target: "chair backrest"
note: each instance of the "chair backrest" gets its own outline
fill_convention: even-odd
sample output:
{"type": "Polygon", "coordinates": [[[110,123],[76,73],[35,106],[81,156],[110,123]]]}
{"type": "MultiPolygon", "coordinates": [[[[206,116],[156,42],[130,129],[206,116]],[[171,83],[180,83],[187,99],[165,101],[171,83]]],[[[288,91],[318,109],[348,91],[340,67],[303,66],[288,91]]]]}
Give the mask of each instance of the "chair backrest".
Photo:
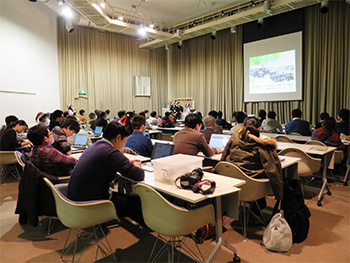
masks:
{"type": "Polygon", "coordinates": [[[247,175],[238,167],[234,164],[229,162],[221,161],[215,167],[213,172],[226,176],[238,179],[245,180],[247,184],[240,186],[241,191],[239,191],[239,200],[241,201],[248,202],[257,200],[268,195],[273,195],[271,185],[269,179],[256,179],[252,178],[247,175]]]}
{"type": "Polygon", "coordinates": [[[122,152],[127,154],[136,155],[140,155],[137,153],[132,149],[128,147],[123,147],[122,152]]]}
{"type": "Polygon", "coordinates": [[[24,154],[18,151],[15,151],[15,156],[17,160],[17,161],[22,167],[24,169],[26,163],[24,162],[22,158],[23,155],[24,154]]]}
{"type": "Polygon", "coordinates": [[[73,201],[67,198],[67,191],[68,185],[67,183],[54,185],[45,177],[44,180],[51,189],[55,199],[56,209],[57,215],[61,222],[66,226],[70,228],[86,228],[101,224],[111,220],[115,219],[119,220],[114,206],[112,202],[107,200],[80,201],[80,202],[73,201]]]}
{"type": "Polygon", "coordinates": [[[15,155],[15,151],[0,151],[0,164],[3,165],[13,164],[17,163],[17,160],[15,155]]]}
{"type": "Polygon", "coordinates": [[[290,134],[290,135],[301,136],[303,135],[297,132],[293,132],[291,133],[290,134]]]}
{"type": "MultiPolygon", "coordinates": [[[[335,150],[334,153],[334,163],[337,164],[341,164],[343,160],[344,156],[344,151],[340,150],[335,150]]],[[[350,147],[349,145],[348,147],[350,147]]]]}
{"type": "Polygon", "coordinates": [[[291,139],[286,136],[283,135],[279,135],[275,137],[276,140],[280,142],[285,142],[294,143],[291,139]]]}
{"type": "Polygon", "coordinates": [[[316,145],[320,146],[327,147],[323,142],[315,140],[310,140],[308,141],[304,144],[316,145]]]}
{"type": "Polygon", "coordinates": [[[298,176],[300,177],[304,177],[309,176],[316,173],[320,171],[321,165],[321,159],[310,157],[307,153],[300,149],[291,147],[290,148],[286,148],[279,152],[279,155],[301,158],[301,161],[298,162],[298,176]]]}
{"type": "Polygon", "coordinates": [[[134,188],[134,192],[141,198],[142,210],[144,220],[149,228],[163,235],[174,237],[179,236],[183,236],[191,233],[197,229],[207,224],[215,225],[215,214],[213,205],[209,204],[199,208],[190,210],[176,206],[168,201],[152,188],[143,184],[137,184],[134,188]]]}

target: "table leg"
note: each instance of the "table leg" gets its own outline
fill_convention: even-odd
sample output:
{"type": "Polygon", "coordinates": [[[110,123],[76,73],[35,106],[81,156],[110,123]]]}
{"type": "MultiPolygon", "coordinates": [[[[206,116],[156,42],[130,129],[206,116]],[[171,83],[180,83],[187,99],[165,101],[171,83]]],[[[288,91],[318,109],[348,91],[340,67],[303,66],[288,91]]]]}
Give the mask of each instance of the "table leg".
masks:
{"type": "Polygon", "coordinates": [[[323,158],[323,162],[322,179],[323,183],[320,191],[318,196],[318,200],[317,204],[318,206],[322,206],[322,202],[324,195],[324,191],[327,186],[327,194],[330,195],[331,195],[331,193],[329,189],[329,187],[326,176],[328,166],[332,156],[333,152],[330,153],[326,154],[325,154],[323,158]]]}

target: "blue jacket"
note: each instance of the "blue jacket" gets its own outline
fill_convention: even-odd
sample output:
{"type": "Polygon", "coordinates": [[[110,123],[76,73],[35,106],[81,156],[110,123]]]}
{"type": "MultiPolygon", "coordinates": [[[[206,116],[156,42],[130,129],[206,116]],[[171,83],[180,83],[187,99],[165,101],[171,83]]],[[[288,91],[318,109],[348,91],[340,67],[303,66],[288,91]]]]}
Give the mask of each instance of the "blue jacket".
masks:
{"type": "Polygon", "coordinates": [[[86,150],[84,152],[75,166],[69,181],[68,188],[68,198],[74,201],[105,200],[109,198],[109,183],[116,178],[116,173],[118,172],[125,177],[132,179],[136,181],[140,181],[144,179],[144,171],[141,169],[135,166],[117,149],[108,141],[104,139],[102,139],[93,144],[86,150]]]}
{"type": "Polygon", "coordinates": [[[285,129],[286,134],[290,134],[294,132],[300,133],[301,135],[305,136],[309,136],[311,135],[310,126],[309,122],[299,119],[294,119],[286,124],[285,129]]]}
{"type": "Polygon", "coordinates": [[[129,136],[124,146],[130,148],[140,155],[143,156],[147,157],[151,157],[151,156],[153,149],[153,145],[151,139],[140,132],[138,131],[134,131],[132,135],[129,136]]]}

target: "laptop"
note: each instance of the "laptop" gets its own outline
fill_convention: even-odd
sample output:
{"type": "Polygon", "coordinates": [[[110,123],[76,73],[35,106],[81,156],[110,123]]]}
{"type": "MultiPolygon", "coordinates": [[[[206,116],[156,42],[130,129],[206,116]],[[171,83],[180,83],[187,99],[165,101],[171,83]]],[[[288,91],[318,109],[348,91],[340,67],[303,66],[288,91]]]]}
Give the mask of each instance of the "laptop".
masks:
{"type": "Polygon", "coordinates": [[[220,134],[212,134],[211,137],[209,144],[210,147],[215,147],[223,150],[228,142],[231,136],[232,135],[220,134]]]}
{"type": "MultiPolygon", "coordinates": [[[[173,144],[169,144],[159,143],[156,142],[153,148],[151,159],[152,160],[160,158],[169,156],[173,154],[174,148],[175,147],[173,144]]],[[[145,170],[152,172],[154,171],[153,164],[150,162],[143,164],[142,167],[145,170]]]]}
{"type": "Polygon", "coordinates": [[[71,149],[72,149],[72,153],[75,153],[83,151],[86,149],[88,137],[88,134],[75,134],[75,135],[71,149]]]}
{"type": "Polygon", "coordinates": [[[100,136],[101,136],[103,128],[102,126],[96,126],[94,131],[93,132],[93,136],[97,137],[100,136]]]}

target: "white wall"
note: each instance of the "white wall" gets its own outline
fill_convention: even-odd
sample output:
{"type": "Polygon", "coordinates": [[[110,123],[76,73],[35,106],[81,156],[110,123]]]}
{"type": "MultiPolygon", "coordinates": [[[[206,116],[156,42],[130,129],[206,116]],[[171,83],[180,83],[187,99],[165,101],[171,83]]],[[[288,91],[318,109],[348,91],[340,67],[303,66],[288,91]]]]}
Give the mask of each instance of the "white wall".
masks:
{"type": "Polygon", "coordinates": [[[33,3],[26,0],[0,0],[0,113],[0,124],[4,123],[4,120],[7,115],[14,114],[20,119],[24,119],[31,127],[35,122],[34,118],[38,112],[51,112],[61,107],[60,101],[57,39],[56,14],[42,3],[33,3]],[[26,94],[8,93],[3,91],[34,93],[34,95],[26,94]]]}

